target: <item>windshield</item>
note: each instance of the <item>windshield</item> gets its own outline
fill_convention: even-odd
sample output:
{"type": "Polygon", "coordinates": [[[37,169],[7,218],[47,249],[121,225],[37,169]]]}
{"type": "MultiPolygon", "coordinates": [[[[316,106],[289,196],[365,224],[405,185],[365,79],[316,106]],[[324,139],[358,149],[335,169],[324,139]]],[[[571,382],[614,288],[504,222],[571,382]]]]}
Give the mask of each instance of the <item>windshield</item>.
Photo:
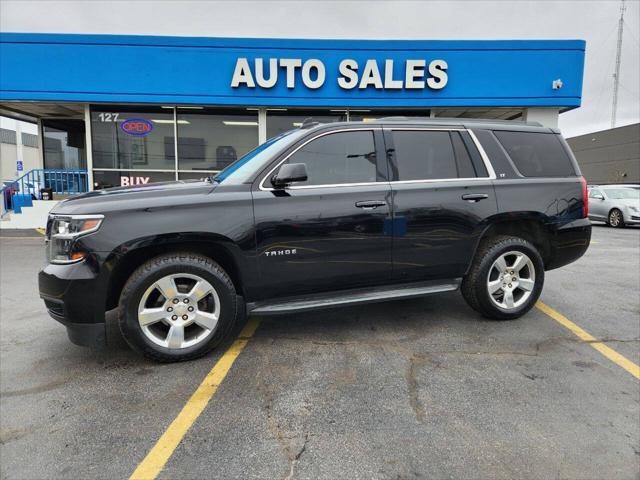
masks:
{"type": "Polygon", "coordinates": [[[305,130],[292,130],[272,138],[257,147],[218,173],[212,180],[218,183],[226,183],[239,184],[244,183],[250,179],[255,172],[259,170],[270,161],[279,150],[284,148],[296,139],[304,134],[305,130]]]}
{"type": "Polygon", "coordinates": [[[606,189],[605,191],[608,196],[613,199],[640,199],[640,190],[629,188],[618,188],[614,189],[606,189]]]}

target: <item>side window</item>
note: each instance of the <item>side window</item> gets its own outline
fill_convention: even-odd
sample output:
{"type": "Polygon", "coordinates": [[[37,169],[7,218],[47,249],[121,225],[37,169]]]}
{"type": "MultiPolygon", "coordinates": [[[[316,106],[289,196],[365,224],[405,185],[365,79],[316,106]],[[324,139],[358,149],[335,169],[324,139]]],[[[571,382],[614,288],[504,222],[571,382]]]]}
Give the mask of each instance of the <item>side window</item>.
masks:
{"type": "Polygon", "coordinates": [[[342,132],[329,134],[311,141],[289,158],[285,163],[305,163],[307,171],[308,180],[304,182],[298,182],[294,185],[322,185],[372,182],[376,182],[376,156],[373,132],[369,130],[342,132]]]}
{"type": "Polygon", "coordinates": [[[495,135],[505,149],[518,170],[524,177],[555,177],[576,176],[575,168],[557,135],[550,133],[518,132],[512,131],[494,131],[495,135]]]}
{"type": "MultiPolygon", "coordinates": [[[[459,178],[458,167],[452,141],[448,131],[413,131],[393,130],[392,134],[398,171],[398,180],[404,181],[409,180],[429,180],[459,178]]],[[[469,162],[468,153],[465,160],[469,162]]],[[[468,171],[469,165],[464,168],[468,171]]]]}
{"type": "Polygon", "coordinates": [[[599,190],[595,189],[591,189],[589,192],[589,198],[593,198],[597,195],[604,197],[603,193],[599,190]]]}

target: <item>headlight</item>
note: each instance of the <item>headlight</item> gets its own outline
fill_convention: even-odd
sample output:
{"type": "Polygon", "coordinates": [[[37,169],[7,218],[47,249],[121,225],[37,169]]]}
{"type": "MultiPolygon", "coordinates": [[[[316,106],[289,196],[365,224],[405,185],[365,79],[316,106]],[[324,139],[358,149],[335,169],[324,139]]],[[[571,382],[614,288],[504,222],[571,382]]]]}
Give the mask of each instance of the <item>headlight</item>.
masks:
{"type": "Polygon", "coordinates": [[[63,264],[76,262],[81,260],[85,257],[85,252],[74,250],[75,242],[78,237],[94,232],[98,230],[103,220],[103,215],[55,215],[49,217],[46,235],[48,259],[52,263],[58,263],[63,264]]]}
{"type": "Polygon", "coordinates": [[[632,211],[637,212],[640,210],[637,207],[633,206],[629,206],[628,208],[632,211]]]}

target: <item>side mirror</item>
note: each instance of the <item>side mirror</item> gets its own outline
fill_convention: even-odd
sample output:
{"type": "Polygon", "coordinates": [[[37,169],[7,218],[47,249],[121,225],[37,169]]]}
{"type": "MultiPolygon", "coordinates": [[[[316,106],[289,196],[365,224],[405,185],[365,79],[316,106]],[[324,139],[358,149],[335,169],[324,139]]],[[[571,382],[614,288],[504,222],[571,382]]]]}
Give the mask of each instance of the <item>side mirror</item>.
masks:
{"type": "Polygon", "coordinates": [[[294,182],[306,181],[308,177],[305,163],[296,163],[294,164],[283,164],[275,175],[271,179],[272,185],[276,188],[283,188],[294,182]]]}
{"type": "Polygon", "coordinates": [[[604,197],[603,196],[598,194],[594,194],[592,197],[592,198],[600,200],[604,200],[604,197]]]}

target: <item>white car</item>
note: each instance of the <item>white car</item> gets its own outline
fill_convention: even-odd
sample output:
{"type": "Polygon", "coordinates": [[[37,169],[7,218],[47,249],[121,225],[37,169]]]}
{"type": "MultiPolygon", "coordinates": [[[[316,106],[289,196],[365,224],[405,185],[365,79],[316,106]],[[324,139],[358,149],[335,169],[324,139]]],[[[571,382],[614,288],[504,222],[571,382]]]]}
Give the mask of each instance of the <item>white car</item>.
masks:
{"type": "Polygon", "coordinates": [[[640,224],[640,190],[629,186],[618,186],[610,185],[608,186],[598,186],[590,187],[589,192],[589,212],[588,217],[592,220],[605,221],[609,226],[617,228],[627,225],[640,224]]]}

